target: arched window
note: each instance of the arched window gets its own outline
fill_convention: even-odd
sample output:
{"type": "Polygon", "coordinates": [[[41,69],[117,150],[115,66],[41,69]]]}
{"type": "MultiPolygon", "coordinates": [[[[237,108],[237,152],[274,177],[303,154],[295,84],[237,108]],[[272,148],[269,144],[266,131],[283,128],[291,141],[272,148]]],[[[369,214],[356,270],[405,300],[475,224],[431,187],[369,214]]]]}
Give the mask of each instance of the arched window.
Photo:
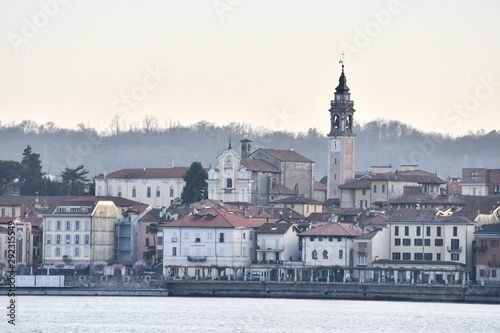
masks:
{"type": "Polygon", "coordinates": [[[333,128],[334,130],[338,130],[339,128],[339,117],[336,113],[333,117],[333,128]]]}
{"type": "Polygon", "coordinates": [[[294,187],[294,191],[297,195],[299,192],[299,187],[297,183],[296,183],[294,187]]]}
{"type": "Polygon", "coordinates": [[[351,131],[352,129],[352,115],[348,115],[346,119],[346,129],[347,131],[351,131]]]}
{"type": "Polygon", "coordinates": [[[329,251],[325,250],[323,252],[323,259],[328,259],[328,252],[329,251]]]}
{"type": "Polygon", "coordinates": [[[232,180],[233,179],[229,178],[227,180],[227,186],[225,187],[229,188],[232,188],[232,180]]]}
{"type": "Polygon", "coordinates": [[[314,250],[312,252],[312,259],[317,259],[317,252],[318,251],[314,250]]]}

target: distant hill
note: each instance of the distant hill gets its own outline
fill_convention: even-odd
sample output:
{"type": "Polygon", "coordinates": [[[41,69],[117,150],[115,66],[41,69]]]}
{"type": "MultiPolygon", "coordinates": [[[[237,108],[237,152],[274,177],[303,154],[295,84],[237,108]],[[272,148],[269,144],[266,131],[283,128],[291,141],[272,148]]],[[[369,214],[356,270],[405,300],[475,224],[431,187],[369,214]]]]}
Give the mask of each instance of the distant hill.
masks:
{"type": "MultiPolygon", "coordinates": [[[[228,146],[230,138],[234,149],[239,150],[239,141],[245,137],[253,141],[253,150],[263,147],[269,148],[292,149],[316,162],[316,180],[326,175],[328,144],[326,133],[320,133],[313,128],[304,133],[274,132],[260,128],[256,129],[246,124],[233,123],[226,126],[220,126],[203,121],[188,127],[175,124],[163,128],[155,123],[123,131],[112,128],[106,133],[97,133],[95,129],[80,124],[78,130],[61,129],[50,123],[40,125],[28,120],[20,123],[0,126],[0,159],[21,161],[23,149],[29,144],[35,153],[40,153],[44,172],[57,175],[66,167],[74,168],[82,163],[90,172],[89,176],[115,171],[122,168],[188,166],[194,161],[199,161],[206,167],[215,163],[216,156],[228,146]]],[[[496,131],[475,133],[455,138],[433,133],[425,133],[400,122],[385,120],[376,120],[354,128],[356,135],[356,153],[355,160],[356,170],[362,171],[373,165],[385,165],[392,164],[395,168],[402,164],[417,164],[424,170],[437,173],[444,178],[448,176],[461,177],[461,168],[470,167],[500,168],[500,133],[496,131]]]]}

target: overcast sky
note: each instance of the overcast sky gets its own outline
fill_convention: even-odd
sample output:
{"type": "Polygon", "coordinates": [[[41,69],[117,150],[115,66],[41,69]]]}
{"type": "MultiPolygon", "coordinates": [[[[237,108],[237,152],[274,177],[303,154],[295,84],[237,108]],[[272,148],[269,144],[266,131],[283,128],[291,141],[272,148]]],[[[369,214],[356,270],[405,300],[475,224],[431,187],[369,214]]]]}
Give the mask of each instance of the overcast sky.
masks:
{"type": "Polygon", "coordinates": [[[368,1],[220,0],[82,1],[74,0],[1,1],[0,8],[0,108],[2,124],[30,119],[40,124],[53,120],[59,127],[75,128],[79,122],[102,130],[116,114],[127,124],[141,124],[146,115],[157,116],[161,123],[176,122],[187,125],[203,120],[220,124],[243,122],[276,130],[306,131],[313,126],[325,134],[329,131],[329,107],[341,71],[339,60],[343,51],[347,81],[356,108],[355,121],[366,122],[379,118],[399,120],[426,131],[438,131],[457,135],[484,128],[487,132],[498,128],[500,116],[500,1],[461,1],[457,0],[427,1],[368,1]]]}

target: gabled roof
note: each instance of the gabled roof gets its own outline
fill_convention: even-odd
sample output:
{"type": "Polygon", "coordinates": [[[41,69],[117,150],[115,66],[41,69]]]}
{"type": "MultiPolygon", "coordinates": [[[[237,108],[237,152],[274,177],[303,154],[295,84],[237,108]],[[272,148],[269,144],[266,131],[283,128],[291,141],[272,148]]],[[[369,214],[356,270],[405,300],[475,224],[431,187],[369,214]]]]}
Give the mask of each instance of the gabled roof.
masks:
{"type": "Polygon", "coordinates": [[[475,231],[475,235],[489,235],[494,236],[492,235],[499,236],[500,236],[500,223],[496,223],[498,224],[487,225],[485,226],[480,230],[476,232],[475,231]]]}
{"type": "Polygon", "coordinates": [[[292,223],[265,223],[255,232],[258,234],[285,234],[288,230],[294,226],[294,224],[292,223]]]}
{"type": "Polygon", "coordinates": [[[369,179],[356,179],[348,181],[344,184],[337,186],[341,189],[370,189],[371,187],[371,183],[369,179]]]}
{"type": "Polygon", "coordinates": [[[307,231],[303,232],[298,235],[302,236],[335,236],[354,237],[362,235],[362,230],[358,227],[348,223],[342,223],[336,222],[338,223],[327,223],[320,226],[307,231]]]}
{"type": "Polygon", "coordinates": [[[279,160],[285,162],[300,162],[313,163],[313,161],[292,150],[271,149],[263,148],[262,148],[258,150],[261,150],[265,152],[279,160]]]}
{"type": "Polygon", "coordinates": [[[278,203],[297,204],[322,204],[322,202],[312,199],[307,198],[302,195],[298,195],[300,196],[294,195],[296,196],[291,196],[283,199],[271,202],[272,203],[278,203]]]}
{"type": "Polygon", "coordinates": [[[313,187],[315,191],[325,191],[327,190],[327,186],[324,184],[320,182],[316,181],[314,181],[313,187]]]}
{"type": "Polygon", "coordinates": [[[396,222],[425,222],[448,223],[474,223],[474,221],[466,217],[462,216],[458,216],[454,214],[450,216],[436,216],[436,210],[430,209],[399,209],[387,211],[387,223],[396,222]]]}
{"type": "Polygon", "coordinates": [[[363,235],[358,236],[353,239],[357,240],[370,240],[372,239],[377,235],[380,230],[381,229],[377,229],[373,231],[365,234],[363,235]]]}
{"type": "MultiPolygon", "coordinates": [[[[135,179],[154,178],[182,178],[189,168],[190,167],[175,167],[173,168],[144,168],[128,169],[124,169],[113,172],[106,175],[106,178],[131,178],[135,179]]],[[[104,175],[100,175],[95,178],[100,179],[104,179],[104,175]]]]}
{"type": "Polygon", "coordinates": [[[268,163],[262,160],[258,159],[241,159],[240,164],[253,171],[260,172],[264,172],[281,173],[281,170],[278,169],[274,167],[268,163]]]}
{"type": "MultiPolygon", "coordinates": [[[[193,227],[224,228],[258,228],[267,222],[265,218],[247,218],[214,208],[208,208],[201,212],[195,213],[177,220],[161,225],[163,227],[193,227]]],[[[269,220],[269,221],[274,223],[277,219],[269,220]]]]}
{"type": "Polygon", "coordinates": [[[271,193],[275,195],[296,195],[296,193],[292,190],[283,185],[278,185],[280,184],[273,183],[271,193]]]}

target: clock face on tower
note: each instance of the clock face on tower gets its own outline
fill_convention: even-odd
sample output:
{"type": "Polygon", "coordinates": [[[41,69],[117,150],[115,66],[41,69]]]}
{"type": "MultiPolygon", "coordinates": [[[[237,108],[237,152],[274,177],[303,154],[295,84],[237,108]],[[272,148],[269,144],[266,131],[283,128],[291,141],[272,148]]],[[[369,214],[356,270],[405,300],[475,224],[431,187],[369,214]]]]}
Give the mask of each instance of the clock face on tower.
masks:
{"type": "Polygon", "coordinates": [[[340,145],[341,147],[340,140],[341,139],[335,139],[331,141],[331,150],[332,152],[336,152],[340,151],[340,145]]]}

